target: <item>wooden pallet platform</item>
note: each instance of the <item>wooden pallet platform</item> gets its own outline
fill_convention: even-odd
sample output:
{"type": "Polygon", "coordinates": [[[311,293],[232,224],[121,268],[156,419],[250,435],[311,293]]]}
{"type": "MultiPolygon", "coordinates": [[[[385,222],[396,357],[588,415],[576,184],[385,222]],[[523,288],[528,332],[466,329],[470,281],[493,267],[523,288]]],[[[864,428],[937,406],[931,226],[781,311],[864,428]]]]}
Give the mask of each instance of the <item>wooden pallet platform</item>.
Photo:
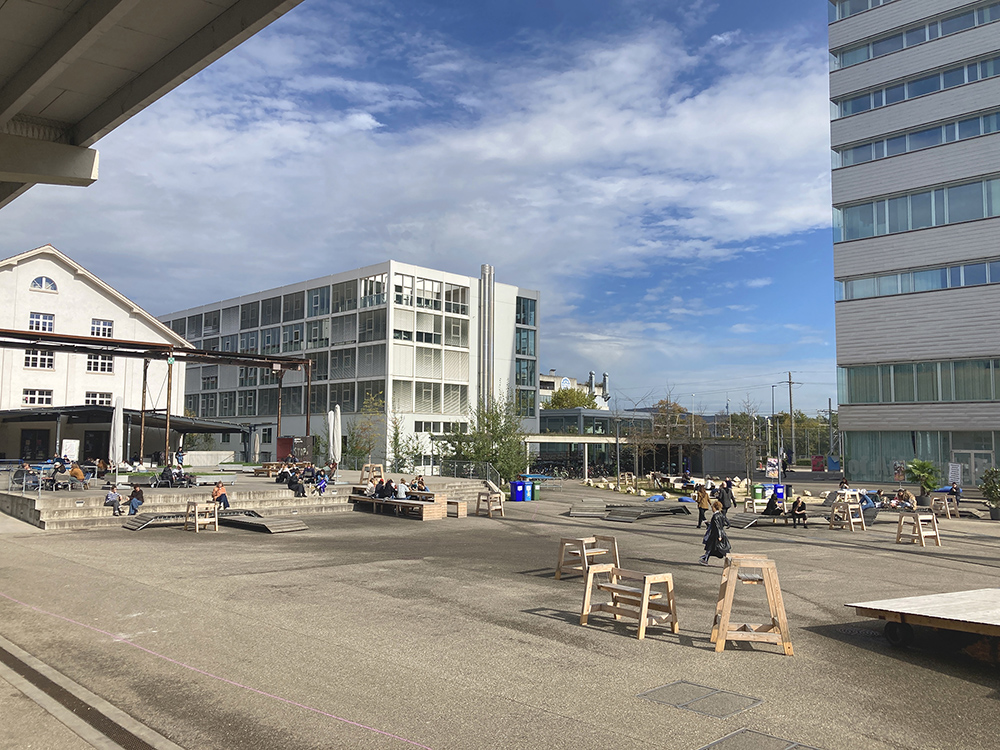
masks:
{"type": "Polygon", "coordinates": [[[1000,637],[1000,587],[846,604],[845,607],[853,607],[858,615],[886,621],[886,638],[894,645],[907,645],[913,638],[912,629],[914,625],[996,637],[1000,637]]]}

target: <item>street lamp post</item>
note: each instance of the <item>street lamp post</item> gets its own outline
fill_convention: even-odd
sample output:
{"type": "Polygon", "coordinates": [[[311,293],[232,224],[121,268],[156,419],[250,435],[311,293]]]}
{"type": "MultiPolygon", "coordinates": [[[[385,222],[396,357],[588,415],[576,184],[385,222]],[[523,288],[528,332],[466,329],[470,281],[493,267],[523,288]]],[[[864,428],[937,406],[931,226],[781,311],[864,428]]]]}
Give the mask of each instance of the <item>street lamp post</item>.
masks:
{"type": "Polygon", "coordinates": [[[621,416],[615,416],[614,419],[616,430],[616,490],[620,492],[620,479],[621,475],[620,466],[620,428],[621,416]]]}

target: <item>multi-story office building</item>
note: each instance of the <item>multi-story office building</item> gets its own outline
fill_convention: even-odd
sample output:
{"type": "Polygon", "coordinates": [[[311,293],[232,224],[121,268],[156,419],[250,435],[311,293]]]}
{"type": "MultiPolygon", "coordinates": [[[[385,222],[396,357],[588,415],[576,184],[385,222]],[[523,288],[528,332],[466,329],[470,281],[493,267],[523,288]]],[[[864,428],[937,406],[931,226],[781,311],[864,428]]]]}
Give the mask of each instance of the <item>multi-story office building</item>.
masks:
{"type": "Polygon", "coordinates": [[[962,481],[969,486],[995,461],[1000,441],[1000,340],[992,328],[1000,309],[1000,90],[1000,3],[963,0],[842,0],[830,3],[830,93],[832,108],[834,255],[839,403],[847,473],[854,479],[892,481],[895,465],[917,458],[962,465],[962,481]]]}
{"type": "MultiPolygon", "coordinates": [[[[388,411],[401,420],[404,434],[420,436],[467,429],[469,415],[480,398],[504,398],[511,388],[526,429],[537,432],[539,317],[538,292],[495,282],[493,267],[484,265],[479,279],[387,260],[387,262],[160,316],[161,320],[200,349],[305,356],[312,361],[312,387],[307,395],[305,371],[286,373],[280,385],[282,437],[306,435],[306,409],[311,413],[311,433],[325,435],[324,416],[339,403],[346,427],[361,412],[368,397],[384,402],[388,411]]],[[[212,366],[188,367],[185,406],[188,414],[255,425],[260,437],[261,461],[277,456],[279,385],[277,372],[257,367],[212,366]]],[[[385,438],[376,455],[384,456],[385,438]]],[[[429,439],[421,442],[430,453],[429,439]]]]}

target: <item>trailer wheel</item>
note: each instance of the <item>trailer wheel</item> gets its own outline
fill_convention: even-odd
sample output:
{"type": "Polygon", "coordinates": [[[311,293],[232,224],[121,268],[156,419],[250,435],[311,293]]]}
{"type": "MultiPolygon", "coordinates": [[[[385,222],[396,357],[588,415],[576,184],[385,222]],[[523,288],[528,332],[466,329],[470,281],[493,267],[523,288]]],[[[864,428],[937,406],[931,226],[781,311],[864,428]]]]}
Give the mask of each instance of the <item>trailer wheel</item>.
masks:
{"type": "Polygon", "coordinates": [[[913,627],[905,623],[887,622],[884,629],[884,634],[889,644],[896,648],[906,648],[913,644],[914,636],[913,627]]]}

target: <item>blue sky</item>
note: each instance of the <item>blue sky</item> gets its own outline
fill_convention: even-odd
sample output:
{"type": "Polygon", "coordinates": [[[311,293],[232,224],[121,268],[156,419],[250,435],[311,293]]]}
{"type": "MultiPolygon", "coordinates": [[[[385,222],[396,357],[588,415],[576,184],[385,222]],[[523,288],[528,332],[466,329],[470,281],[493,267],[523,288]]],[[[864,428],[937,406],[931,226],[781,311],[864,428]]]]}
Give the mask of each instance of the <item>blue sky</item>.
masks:
{"type": "MultiPolygon", "coordinates": [[[[0,254],[6,257],[50,241],[156,315],[391,258],[477,276],[482,262],[496,266],[497,280],[542,290],[541,368],[584,379],[589,371],[609,372],[619,407],[654,402],[670,393],[682,404],[711,412],[750,399],[769,413],[772,384],[793,373],[796,407],[813,413],[835,395],[825,4],[796,1],[493,0],[420,0],[342,3],[308,1],[101,141],[101,179],[89,189],[37,187],[0,212],[0,254]]],[[[778,390],[777,408],[787,407],[787,388],[778,390]]]]}

